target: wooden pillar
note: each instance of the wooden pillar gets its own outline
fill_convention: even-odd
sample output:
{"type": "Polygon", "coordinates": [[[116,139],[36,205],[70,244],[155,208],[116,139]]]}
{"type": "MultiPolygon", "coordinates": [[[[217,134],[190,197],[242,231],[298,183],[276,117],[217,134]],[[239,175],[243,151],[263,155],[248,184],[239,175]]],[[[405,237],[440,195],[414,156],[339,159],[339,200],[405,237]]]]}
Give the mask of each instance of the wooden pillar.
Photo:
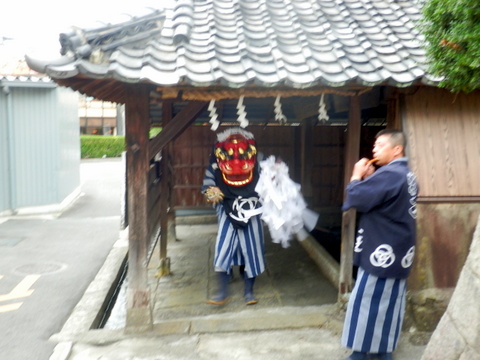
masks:
{"type": "Polygon", "coordinates": [[[131,330],[135,331],[150,330],[153,326],[150,291],[148,284],[147,264],[148,250],[147,198],[149,163],[150,161],[148,144],[149,140],[149,91],[147,87],[139,84],[127,85],[126,122],[125,126],[126,132],[128,193],[128,213],[129,233],[127,304],[126,331],[131,330]]]}
{"type": "MultiPolygon", "coordinates": [[[[170,170],[171,142],[165,144],[161,150],[161,182],[160,205],[161,209],[160,216],[160,230],[161,228],[160,236],[159,251],[160,261],[157,276],[164,276],[170,274],[170,260],[167,255],[167,247],[169,235],[169,220],[170,192],[171,190],[169,186],[172,174],[170,170]]],[[[170,100],[164,100],[162,108],[163,110],[162,118],[164,128],[172,119],[172,104],[170,100]]]]}
{"type": "MultiPolygon", "coordinates": [[[[353,259],[353,252],[355,232],[356,213],[355,209],[351,209],[343,213],[342,218],[341,249],[340,268],[339,291],[339,301],[343,301],[345,294],[351,292],[353,283],[352,273],[353,259]]],[[[351,176],[354,164],[358,161],[360,152],[361,124],[361,113],[359,96],[354,96],[350,98],[349,115],[349,119],[347,131],[344,180],[344,187],[349,183],[351,176]]]]}
{"type": "Polygon", "coordinates": [[[160,261],[157,276],[164,276],[170,274],[170,260],[167,254],[167,248],[169,233],[168,221],[169,203],[169,180],[170,176],[169,165],[169,155],[166,147],[162,149],[161,169],[160,198],[160,228],[159,253],[160,261]]]}
{"type": "MultiPolygon", "coordinates": [[[[168,203],[167,224],[168,228],[167,232],[168,236],[167,242],[173,242],[177,240],[176,233],[176,220],[174,207],[175,205],[175,200],[174,185],[175,181],[174,177],[175,173],[173,167],[173,162],[172,160],[174,155],[173,152],[173,142],[170,142],[167,147],[168,151],[168,179],[168,195],[169,193],[168,203]]],[[[164,120],[167,119],[169,123],[173,117],[173,100],[168,100],[164,102],[163,109],[163,116],[164,120]]]]}

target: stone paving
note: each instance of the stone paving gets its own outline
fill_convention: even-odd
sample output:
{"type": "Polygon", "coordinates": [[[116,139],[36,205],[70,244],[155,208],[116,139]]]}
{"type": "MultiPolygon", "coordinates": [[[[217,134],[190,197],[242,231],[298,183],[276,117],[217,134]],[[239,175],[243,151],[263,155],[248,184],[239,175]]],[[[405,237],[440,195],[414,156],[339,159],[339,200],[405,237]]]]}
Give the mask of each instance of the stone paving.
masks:
{"type": "MultiPolygon", "coordinates": [[[[235,268],[235,278],[231,284],[231,301],[224,306],[212,306],[204,302],[215,292],[216,284],[212,261],[217,226],[213,224],[197,225],[176,225],[177,240],[168,243],[168,252],[171,262],[171,274],[160,278],[156,276],[158,269],[158,249],[155,249],[149,269],[149,279],[153,296],[153,330],[146,333],[130,333],[123,328],[113,329],[86,329],[84,318],[91,300],[89,295],[96,291],[88,291],[78,307],[81,311],[77,315],[73,314],[60,334],[51,338],[58,343],[50,360],[188,360],[192,359],[229,360],[303,360],[307,359],[330,360],[342,360],[351,352],[340,345],[340,339],[343,323],[344,312],[336,302],[337,291],[320,272],[317,265],[310,259],[302,245],[295,241],[286,250],[266,239],[267,270],[259,276],[255,288],[259,303],[251,306],[246,306],[243,299],[243,284],[235,268]],[[75,319],[79,320],[84,325],[76,324],[75,319]]],[[[414,345],[412,334],[406,333],[401,336],[399,348],[395,351],[395,360],[420,360],[426,345],[414,345]]],[[[98,277],[100,284],[91,283],[93,289],[102,287],[103,271],[108,273],[108,269],[102,269],[98,277]]],[[[107,258],[106,265],[112,260],[107,258]]]]}
{"type": "MultiPolygon", "coordinates": [[[[187,225],[177,226],[177,241],[169,243],[168,252],[171,262],[171,275],[160,278],[157,284],[151,284],[156,287],[154,302],[154,322],[175,318],[199,316],[236,312],[247,309],[243,297],[243,281],[240,277],[238,268],[234,268],[234,278],[230,285],[230,302],[224,306],[212,306],[204,302],[214,294],[217,288],[216,277],[213,267],[214,246],[217,226],[213,225],[187,225]]],[[[321,274],[316,266],[299,243],[295,239],[289,248],[283,248],[277,244],[273,244],[267,236],[266,241],[266,254],[267,270],[257,278],[255,285],[255,294],[259,301],[256,305],[250,307],[257,309],[288,307],[295,307],[316,306],[336,303],[337,291],[321,274]]],[[[154,282],[157,264],[153,261],[150,268],[151,274],[149,278],[154,282]]]]}

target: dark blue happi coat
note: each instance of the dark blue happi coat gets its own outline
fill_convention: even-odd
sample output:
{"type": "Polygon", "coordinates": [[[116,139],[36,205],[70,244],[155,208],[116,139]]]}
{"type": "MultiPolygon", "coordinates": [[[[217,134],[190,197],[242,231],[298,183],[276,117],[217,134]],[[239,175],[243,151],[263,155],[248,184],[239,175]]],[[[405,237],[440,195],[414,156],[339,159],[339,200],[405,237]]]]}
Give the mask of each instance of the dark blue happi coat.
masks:
{"type": "Polygon", "coordinates": [[[380,168],[372,175],[361,181],[355,180],[348,184],[346,189],[347,197],[342,209],[344,211],[354,207],[359,213],[359,221],[354,251],[354,264],[363,268],[367,273],[384,278],[404,278],[408,277],[413,261],[415,251],[416,231],[416,204],[418,188],[415,176],[408,166],[406,158],[400,158],[380,168]]]}

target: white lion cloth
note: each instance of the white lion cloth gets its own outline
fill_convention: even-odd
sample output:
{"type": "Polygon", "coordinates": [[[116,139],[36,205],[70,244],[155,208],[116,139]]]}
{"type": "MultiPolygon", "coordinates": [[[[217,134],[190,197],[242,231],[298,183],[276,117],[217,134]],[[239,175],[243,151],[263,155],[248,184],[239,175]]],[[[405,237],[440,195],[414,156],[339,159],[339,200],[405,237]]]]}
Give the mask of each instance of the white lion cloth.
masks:
{"type": "Polygon", "coordinates": [[[313,230],[318,220],[319,215],[311,210],[307,209],[305,201],[301,192],[301,186],[293,181],[289,176],[289,171],[288,167],[284,162],[276,160],[274,156],[270,156],[265,160],[259,163],[261,169],[259,179],[255,189],[258,194],[263,207],[263,212],[261,218],[267,225],[273,242],[281,244],[284,248],[289,246],[289,242],[295,234],[299,240],[303,240],[307,237],[304,227],[309,231],[313,230]]]}

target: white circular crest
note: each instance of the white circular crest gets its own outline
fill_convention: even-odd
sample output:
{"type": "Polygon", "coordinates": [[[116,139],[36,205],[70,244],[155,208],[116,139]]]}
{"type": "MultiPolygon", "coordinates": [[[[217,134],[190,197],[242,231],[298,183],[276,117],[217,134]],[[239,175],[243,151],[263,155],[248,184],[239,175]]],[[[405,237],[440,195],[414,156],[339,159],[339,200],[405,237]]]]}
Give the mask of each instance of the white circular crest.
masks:
{"type": "Polygon", "coordinates": [[[401,262],[402,267],[404,268],[408,268],[412,265],[414,258],[415,250],[415,246],[412,246],[407,252],[405,256],[403,258],[401,262]]]}
{"type": "Polygon", "coordinates": [[[387,244],[383,244],[376,248],[376,249],[370,256],[370,261],[373,266],[386,268],[392,265],[395,260],[395,255],[391,246],[387,244]]]}
{"type": "Polygon", "coordinates": [[[237,221],[241,221],[247,223],[250,218],[261,213],[261,209],[255,209],[258,202],[258,198],[254,197],[247,198],[243,198],[239,196],[239,197],[235,199],[231,209],[236,210],[236,214],[230,213],[229,215],[237,221]]]}

